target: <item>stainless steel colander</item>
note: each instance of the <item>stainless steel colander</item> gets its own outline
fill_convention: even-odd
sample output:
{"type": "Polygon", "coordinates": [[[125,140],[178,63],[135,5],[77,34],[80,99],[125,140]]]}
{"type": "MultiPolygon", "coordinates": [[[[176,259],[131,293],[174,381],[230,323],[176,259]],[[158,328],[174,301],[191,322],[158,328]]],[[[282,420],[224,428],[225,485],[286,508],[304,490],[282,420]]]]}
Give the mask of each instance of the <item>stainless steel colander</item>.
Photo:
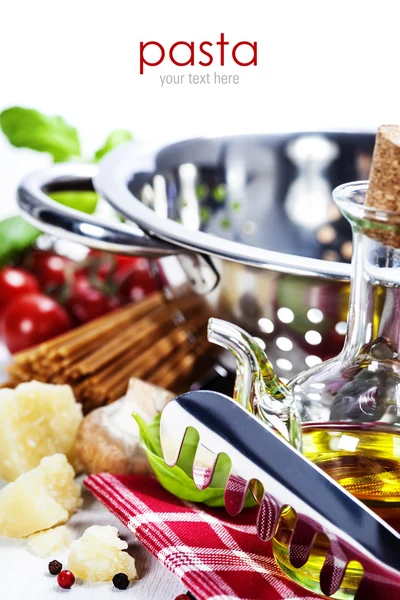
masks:
{"type": "Polygon", "coordinates": [[[199,293],[206,294],[214,314],[241,325],[267,345],[267,350],[280,375],[289,377],[320,360],[337,354],[343,343],[346,324],[351,253],[351,230],[331,200],[331,190],[342,182],[368,178],[375,134],[314,132],[285,134],[192,139],[170,143],[143,144],[130,142],[119,147],[104,158],[98,169],[92,165],[61,164],[28,176],[19,188],[19,204],[25,216],[45,231],[109,251],[158,257],[164,280],[177,287],[180,275],[199,293]],[[127,221],[123,224],[106,222],[67,208],[51,200],[47,193],[57,190],[90,189],[94,187],[127,221]]]}

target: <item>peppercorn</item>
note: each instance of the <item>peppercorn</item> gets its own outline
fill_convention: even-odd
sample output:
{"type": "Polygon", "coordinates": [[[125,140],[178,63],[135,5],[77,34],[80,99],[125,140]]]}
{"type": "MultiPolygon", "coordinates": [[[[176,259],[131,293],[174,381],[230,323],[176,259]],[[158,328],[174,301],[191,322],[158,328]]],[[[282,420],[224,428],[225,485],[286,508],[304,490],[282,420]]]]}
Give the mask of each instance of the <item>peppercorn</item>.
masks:
{"type": "Polygon", "coordinates": [[[119,573],[115,574],[112,580],[114,587],[121,590],[126,590],[129,585],[129,581],[128,576],[124,573],[119,573]]]}
{"type": "Polygon", "coordinates": [[[71,571],[67,570],[63,570],[58,574],[57,581],[60,587],[64,589],[69,589],[74,585],[75,581],[75,577],[71,571]]]}
{"type": "Polygon", "coordinates": [[[58,561],[56,560],[54,560],[48,563],[48,569],[51,575],[57,575],[61,572],[62,568],[62,564],[58,561]]]}

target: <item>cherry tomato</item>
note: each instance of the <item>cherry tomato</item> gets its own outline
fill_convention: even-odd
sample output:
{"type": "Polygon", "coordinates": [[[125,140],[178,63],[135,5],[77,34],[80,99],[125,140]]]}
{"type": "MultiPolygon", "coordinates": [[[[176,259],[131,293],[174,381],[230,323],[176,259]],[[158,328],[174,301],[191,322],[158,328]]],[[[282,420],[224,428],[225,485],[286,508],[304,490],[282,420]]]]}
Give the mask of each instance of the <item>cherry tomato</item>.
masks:
{"type": "Polygon", "coordinates": [[[97,250],[91,249],[87,259],[89,266],[82,271],[82,274],[88,274],[91,268],[101,280],[106,281],[110,276],[116,281],[120,281],[125,274],[135,269],[136,264],[141,261],[146,260],[141,258],[107,253],[97,250]]]}
{"type": "Polygon", "coordinates": [[[14,353],[40,343],[58,335],[70,329],[72,325],[70,317],[63,307],[58,304],[52,299],[42,294],[36,293],[28,293],[30,294],[21,295],[8,305],[5,311],[2,326],[3,340],[10,352],[14,353]]]}
{"type": "Polygon", "coordinates": [[[61,287],[66,281],[67,276],[66,275],[67,271],[72,268],[73,263],[74,262],[67,258],[51,252],[40,250],[35,250],[30,253],[25,262],[26,267],[35,275],[44,289],[49,290],[61,287]]]}
{"type": "Polygon", "coordinates": [[[138,260],[133,271],[129,271],[121,280],[119,290],[119,295],[122,302],[138,301],[142,299],[146,296],[158,290],[159,286],[156,280],[151,273],[148,259],[138,259],[138,260]]]}
{"type": "Polygon", "coordinates": [[[75,320],[79,323],[84,323],[110,312],[120,305],[119,299],[106,293],[106,291],[101,290],[91,285],[87,278],[83,276],[77,276],[73,285],[72,292],[65,304],[66,308],[75,320]]]}
{"type": "Polygon", "coordinates": [[[40,290],[39,283],[35,277],[23,269],[11,267],[7,267],[0,270],[0,315],[2,315],[6,307],[11,300],[15,300],[18,296],[32,292],[37,292],[40,290]]]}

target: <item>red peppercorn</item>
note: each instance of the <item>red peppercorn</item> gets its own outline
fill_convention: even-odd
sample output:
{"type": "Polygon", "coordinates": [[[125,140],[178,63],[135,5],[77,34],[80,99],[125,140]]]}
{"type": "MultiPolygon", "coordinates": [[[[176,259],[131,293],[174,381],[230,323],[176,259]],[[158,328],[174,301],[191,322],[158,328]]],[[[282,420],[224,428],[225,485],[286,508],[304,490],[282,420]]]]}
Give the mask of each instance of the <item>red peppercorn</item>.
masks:
{"type": "Polygon", "coordinates": [[[73,585],[75,582],[75,577],[72,572],[68,570],[64,570],[59,573],[59,574],[57,578],[57,581],[60,587],[64,589],[70,589],[73,585]]]}

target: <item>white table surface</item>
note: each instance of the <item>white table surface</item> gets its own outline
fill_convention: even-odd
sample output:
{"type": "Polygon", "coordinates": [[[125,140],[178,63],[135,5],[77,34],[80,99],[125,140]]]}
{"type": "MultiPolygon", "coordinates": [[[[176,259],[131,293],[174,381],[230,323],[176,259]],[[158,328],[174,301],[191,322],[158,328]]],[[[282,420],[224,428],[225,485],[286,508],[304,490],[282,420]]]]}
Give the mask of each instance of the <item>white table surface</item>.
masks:
{"type": "MultiPolygon", "coordinates": [[[[111,582],[105,583],[77,583],[69,590],[64,590],[57,585],[57,578],[48,573],[47,566],[49,561],[56,558],[66,566],[68,552],[61,556],[39,558],[30,553],[25,540],[14,540],[0,536],[0,600],[60,600],[60,594],[68,594],[68,600],[110,600],[134,598],[136,600],[174,600],[176,596],[186,591],[185,587],[135,539],[131,532],[82,486],[84,502],[82,507],[72,517],[67,524],[72,540],[78,538],[90,525],[112,525],[118,528],[121,537],[129,543],[128,551],[135,559],[139,580],[131,584],[127,590],[121,591],[114,588],[111,582]]],[[[0,381],[4,381],[6,376],[4,368],[9,359],[9,354],[0,341],[0,381]]],[[[5,485],[0,480],[0,489],[5,485]]]]}
{"type": "Polygon", "coordinates": [[[60,600],[60,595],[68,594],[64,600],[113,600],[119,599],[152,600],[174,600],[176,596],[187,591],[180,581],[160,563],[136,540],[129,530],[100,503],[93,496],[89,491],[83,488],[84,505],[67,523],[72,539],[78,538],[86,528],[92,525],[112,525],[118,528],[121,537],[129,543],[128,551],[135,559],[139,580],[131,584],[127,590],[121,591],[114,588],[111,582],[103,583],[77,583],[69,590],[64,590],[57,585],[57,577],[49,575],[47,568],[48,563],[51,559],[56,558],[66,566],[68,552],[58,557],[41,558],[32,555],[27,548],[26,541],[0,537],[0,600],[60,600]]]}

